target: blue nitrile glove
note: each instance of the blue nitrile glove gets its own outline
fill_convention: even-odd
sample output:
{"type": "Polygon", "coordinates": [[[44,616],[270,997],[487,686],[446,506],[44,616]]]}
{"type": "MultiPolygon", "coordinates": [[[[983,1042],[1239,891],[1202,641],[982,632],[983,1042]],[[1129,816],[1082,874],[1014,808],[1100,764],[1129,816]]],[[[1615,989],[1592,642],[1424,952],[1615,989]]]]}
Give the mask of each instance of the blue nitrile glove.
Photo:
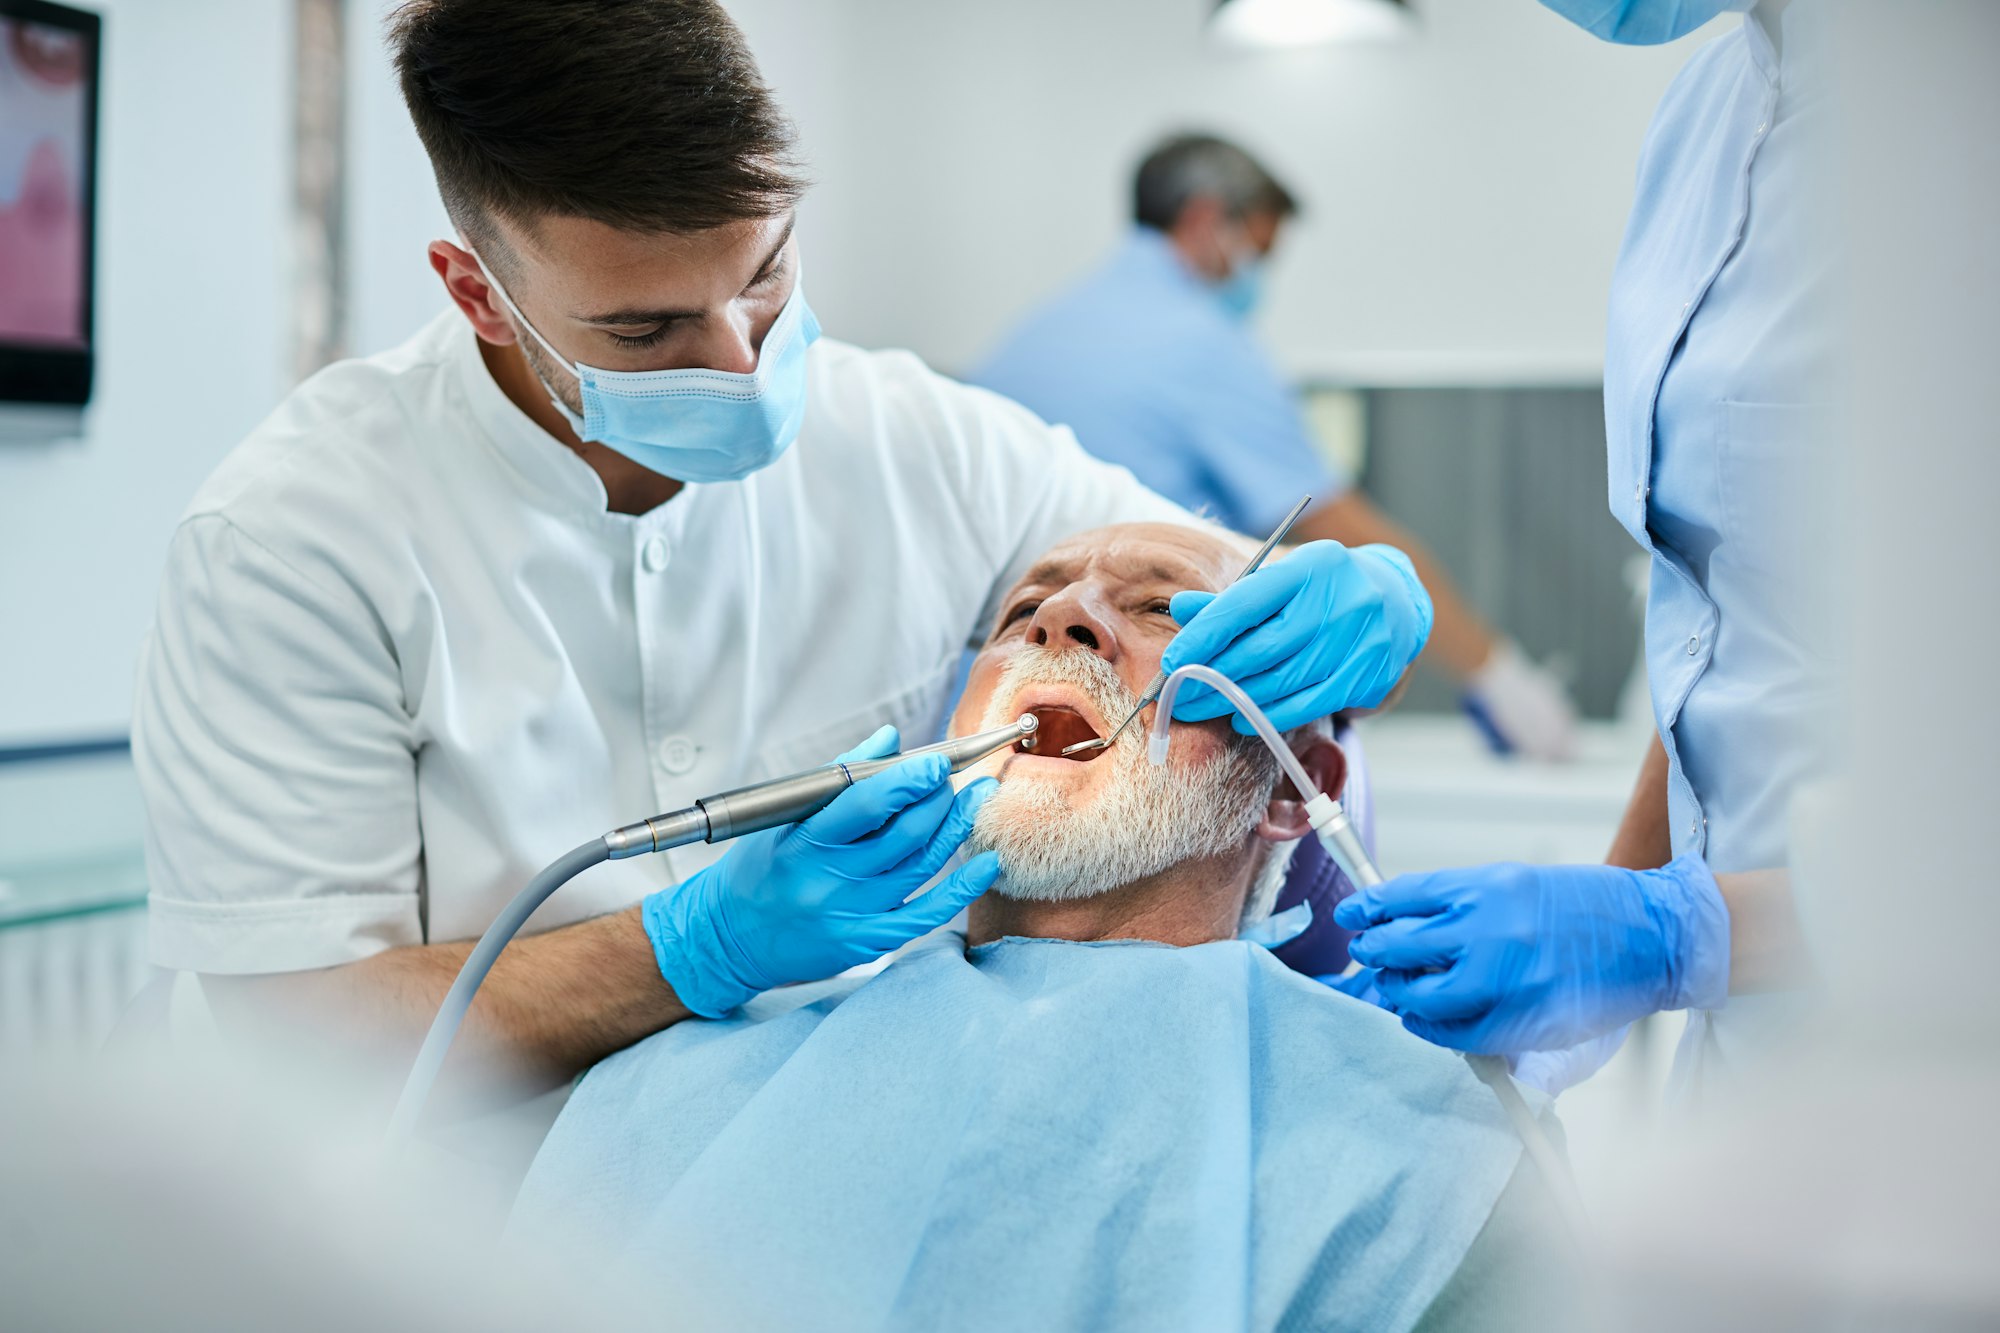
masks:
{"type": "Polygon", "coordinates": [[[1409,1031],[1443,1046],[1482,1054],[1513,1054],[1574,1046],[1658,1010],[1718,1007],[1728,996],[1729,917],[1712,875],[1700,858],[1685,856],[1658,870],[1636,871],[1604,866],[1495,865],[1408,875],[1356,893],[1335,907],[1334,922],[1359,933],[1349,944],[1350,956],[1375,972],[1380,1005],[1401,1016],[1409,1031]]]}
{"type": "MultiPolygon", "coordinates": [[[[1236,682],[1263,709],[1277,728],[1284,731],[1344,709],[1379,705],[1428,641],[1433,606],[1406,555],[1384,544],[1350,549],[1334,541],[1312,541],[1272,562],[1218,594],[1185,590],[1171,598],[1170,613],[1183,627],[1162,654],[1161,668],[1169,672],[1192,663],[1206,664],[1236,682]]],[[[1231,715],[1233,707],[1211,688],[1189,680],[1176,695],[1173,717],[1178,721],[1193,722],[1231,715]]],[[[1253,729],[1239,716],[1234,730],[1247,736],[1253,729]]]]}
{"type": "MultiPolygon", "coordinates": [[[[915,901],[903,903],[945,865],[967,836],[978,810],[998,785],[984,777],[953,795],[948,759],[936,753],[918,756],[857,783],[807,820],[738,839],[721,860],[678,885],[647,896],[641,917],[661,973],[687,1009],[710,1018],[728,1012],[757,994],[781,984],[821,979],[877,958],[944,924],[995,883],[999,859],[989,851],[971,859],[915,901]]],[[[898,749],[896,728],[885,726],[839,761],[885,757],[898,749]]]]}

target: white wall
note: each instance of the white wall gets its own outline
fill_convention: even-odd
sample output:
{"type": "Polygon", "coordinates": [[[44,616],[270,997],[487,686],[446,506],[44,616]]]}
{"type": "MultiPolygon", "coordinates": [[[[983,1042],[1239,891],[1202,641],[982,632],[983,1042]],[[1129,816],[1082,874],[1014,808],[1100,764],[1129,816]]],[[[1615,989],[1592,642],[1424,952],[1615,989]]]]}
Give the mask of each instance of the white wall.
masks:
{"type": "Polygon", "coordinates": [[[162,553],[178,515],[215,462],[274,405],[286,379],[282,292],[291,69],[289,6],[266,0],[89,0],[105,19],[98,211],[98,385],[82,439],[35,446],[0,445],[0,745],[124,732],[127,724],[135,649],[151,617],[162,553]]]}

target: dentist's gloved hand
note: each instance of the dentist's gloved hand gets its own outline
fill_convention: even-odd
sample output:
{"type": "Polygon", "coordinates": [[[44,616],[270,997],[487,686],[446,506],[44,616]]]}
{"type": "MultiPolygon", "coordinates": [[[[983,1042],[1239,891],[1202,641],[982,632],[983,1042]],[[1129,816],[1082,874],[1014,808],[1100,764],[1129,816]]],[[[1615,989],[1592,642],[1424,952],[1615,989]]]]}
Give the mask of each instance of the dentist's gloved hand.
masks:
{"type": "Polygon", "coordinates": [[[1604,866],[1497,865],[1402,876],[1342,900],[1333,913],[1336,924],[1359,933],[1349,944],[1350,956],[1373,971],[1378,1003],[1402,1017],[1407,1029],[1437,1044],[1473,1053],[1514,1054],[1571,1047],[1659,1010],[1718,1007],[1728,996],[1729,914],[1710,872],[1700,858],[1685,856],[1656,871],[1636,871],[1604,866]]]}
{"type": "MultiPolygon", "coordinates": [[[[942,869],[970,832],[974,816],[998,785],[983,777],[954,795],[947,758],[928,753],[858,782],[807,820],[738,839],[721,860],[680,884],[646,897],[641,916],[661,973],[685,1006],[699,1015],[717,1017],[776,985],[824,978],[879,957],[944,924],[995,883],[999,859],[989,851],[971,859],[915,901],[902,901],[942,869]]],[[[885,757],[898,749],[897,730],[886,726],[839,761],[885,757]]]]}
{"type": "MultiPolygon", "coordinates": [[[[1206,664],[1233,680],[1264,710],[1278,730],[1287,730],[1347,708],[1375,706],[1383,701],[1427,642],[1433,614],[1431,601],[1406,556],[1394,548],[1379,544],[1353,548],[1325,540],[1307,543],[1217,594],[1185,590],[1171,598],[1170,613],[1183,626],[1162,655],[1161,668],[1169,672],[1192,663],[1206,664]]],[[[1230,715],[1234,708],[1212,688],[1188,680],[1176,697],[1173,718],[1190,723],[1230,715]]],[[[1239,716],[1234,730],[1247,736],[1253,729],[1239,716]]]]}

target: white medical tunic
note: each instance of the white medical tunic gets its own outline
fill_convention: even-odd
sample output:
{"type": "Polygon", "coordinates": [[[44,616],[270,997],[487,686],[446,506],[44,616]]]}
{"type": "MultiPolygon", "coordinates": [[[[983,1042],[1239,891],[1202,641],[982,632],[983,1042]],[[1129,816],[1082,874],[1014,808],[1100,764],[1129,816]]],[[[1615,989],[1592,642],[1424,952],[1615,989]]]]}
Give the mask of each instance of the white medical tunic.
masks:
{"type": "MultiPolygon", "coordinates": [[[[475,937],[542,864],[606,830],[738,785],[822,762],[889,722],[915,742],[935,734],[961,648],[994,612],[989,603],[1054,540],[1107,522],[1188,517],[1013,403],[936,376],[911,355],[819,341],[810,352],[807,414],[798,441],[777,463],[741,482],[692,486],[640,517],[609,512],[597,474],[514,406],[489,375],[466,321],[449,311],[397,351],[328,368],[301,387],[227,459],[198,495],[172,540],[156,622],[142,652],[134,717],[134,754],[147,802],[152,954],[161,966],[219,973],[279,972],[348,963],[394,946],[475,937]]],[[[722,849],[700,845],[598,867],[565,888],[533,920],[540,930],[621,908],[715,860],[722,849]]]]}
{"type": "MultiPolygon", "coordinates": [[[[1837,535],[1822,517],[1836,463],[1821,401],[1831,380],[1835,319],[1828,238],[1820,233],[1815,150],[1823,104],[1811,4],[1786,11],[1782,60],[1757,14],[1692,58],[1661,103],[1641,158],[1635,201],[1613,283],[1605,373],[1611,511],[1653,557],[1645,636],[1651,700],[1669,764],[1668,803],[1673,852],[1699,855],[1717,873],[1786,866],[1790,800],[1801,783],[1826,772],[1825,721],[1832,704],[1834,641],[1813,561],[1837,535]]],[[[1723,1001],[1727,950],[1716,950],[1714,976],[1691,978],[1690,990],[1723,1001]]],[[[1697,1045],[1719,1039],[1722,1027],[1699,1015],[1689,1030],[1697,1045]]],[[[1759,1005],[1736,1000],[1728,1008],[1738,1026],[1759,1005]]]]}

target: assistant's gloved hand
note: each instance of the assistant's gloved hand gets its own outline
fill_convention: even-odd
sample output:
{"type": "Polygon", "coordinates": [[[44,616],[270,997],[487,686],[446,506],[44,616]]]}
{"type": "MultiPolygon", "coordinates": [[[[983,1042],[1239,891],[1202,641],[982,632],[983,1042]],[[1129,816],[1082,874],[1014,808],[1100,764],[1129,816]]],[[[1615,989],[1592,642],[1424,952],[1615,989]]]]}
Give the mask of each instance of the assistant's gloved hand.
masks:
{"type": "Polygon", "coordinates": [[[1336,924],[1361,933],[1349,943],[1350,956],[1374,972],[1380,1005],[1400,1015],[1409,1031],[1443,1046],[1480,1054],[1512,1054],[1574,1046],[1657,1010],[1718,1007],[1728,996],[1729,916],[1711,873],[1699,858],[1685,856],[1656,871],[1633,871],[1614,867],[1498,865],[1407,875],[1343,899],[1333,912],[1336,924]]]}
{"type": "Polygon", "coordinates": [[[1508,750],[1541,761],[1573,759],[1576,749],[1577,713],[1560,680],[1548,669],[1526,657],[1510,639],[1496,642],[1485,663],[1466,680],[1465,691],[1468,709],[1475,709],[1508,750]]]}
{"type": "MultiPolygon", "coordinates": [[[[776,985],[824,978],[882,955],[944,924],[995,883],[999,861],[991,851],[974,857],[915,901],[903,902],[944,866],[971,830],[974,816],[998,784],[982,777],[954,796],[946,757],[928,753],[857,783],[807,820],[738,839],[721,860],[680,884],[646,897],[641,916],[661,972],[685,1007],[702,1016],[717,1017],[776,985]]],[[[839,761],[885,757],[898,749],[896,730],[886,726],[839,761]]]]}
{"type": "MultiPolygon", "coordinates": [[[[1407,557],[1393,547],[1377,544],[1351,549],[1333,541],[1311,541],[1217,594],[1185,590],[1171,598],[1170,611],[1183,627],[1162,654],[1161,668],[1168,672],[1192,663],[1206,664],[1239,684],[1281,732],[1350,707],[1371,707],[1383,701],[1424,646],[1432,627],[1432,604],[1407,557]]],[[[1230,715],[1234,708],[1211,688],[1189,680],[1175,697],[1174,720],[1192,722],[1230,715]]],[[[1247,736],[1253,729],[1238,716],[1234,730],[1247,736]]]]}

